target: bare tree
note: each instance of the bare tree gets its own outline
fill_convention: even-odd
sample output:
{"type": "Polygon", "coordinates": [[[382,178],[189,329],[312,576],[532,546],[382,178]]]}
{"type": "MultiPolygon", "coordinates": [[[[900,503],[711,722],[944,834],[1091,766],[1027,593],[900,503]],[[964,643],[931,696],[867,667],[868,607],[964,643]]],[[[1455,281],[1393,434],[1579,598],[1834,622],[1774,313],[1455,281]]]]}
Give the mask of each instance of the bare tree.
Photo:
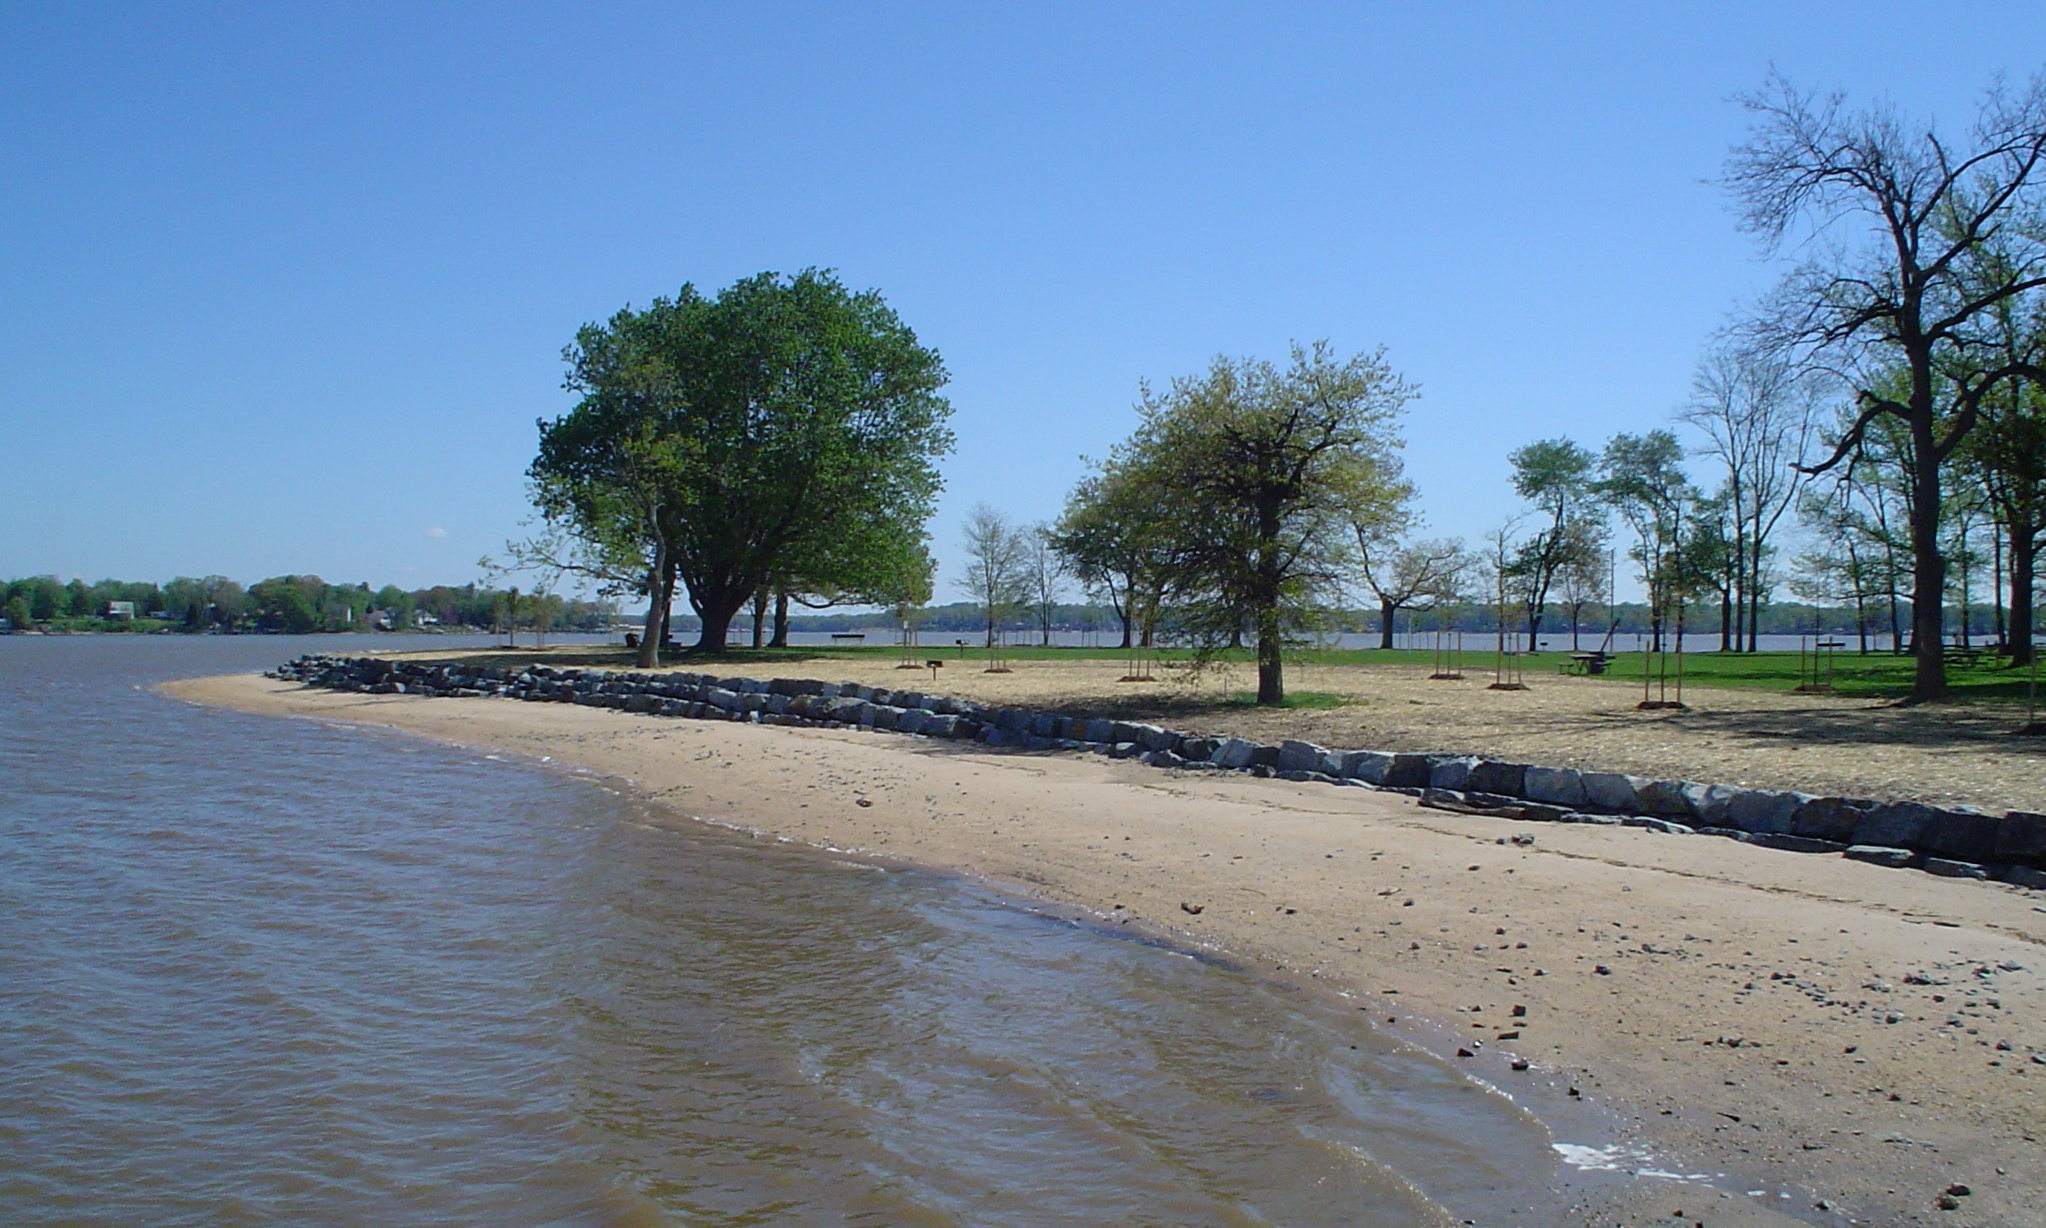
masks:
{"type": "Polygon", "coordinates": [[[1064,570],[1058,552],[1052,547],[1052,530],[1047,524],[1037,523],[1025,530],[1025,566],[1030,594],[1039,626],[1042,646],[1050,647],[1052,624],[1063,589],[1064,570]]]}
{"type": "Polygon", "coordinates": [[[1425,612],[1455,600],[1463,573],[1471,566],[1472,559],[1461,538],[1415,540],[1375,535],[1362,525],[1356,527],[1360,573],[1381,610],[1381,649],[1393,649],[1396,615],[1402,610],[1425,612]]]}
{"type": "Polygon", "coordinates": [[[1005,515],[983,503],[970,510],[964,530],[964,543],[967,559],[965,584],[972,599],[985,613],[987,645],[993,648],[997,627],[1029,597],[1028,542],[1025,533],[1015,527],[1005,515]]]}
{"type": "Polygon", "coordinates": [[[2037,203],[2046,142],[2046,77],[2015,93],[1999,85],[1986,92],[1966,147],[1956,149],[1934,132],[1910,129],[1887,104],[1848,112],[1842,94],[1814,97],[1773,74],[1760,92],[1742,100],[1755,119],[1748,141],[1733,151],[1726,176],[1748,229],[1772,251],[1794,242],[1812,253],[1790,274],[1754,323],[1753,334],[1764,343],[1839,374],[1854,391],[1858,412],[1832,454],[1808,470],[1822,473],[1855,452],[1869,423],[1886,415],[1899,419],[1910,435],[1911,541],[1914,569],[1914,699],[1936,699],[1947,693],[1942,645],[1945,566],[1939,539],[1941,469],[1975,424],[1981,399],[2010,378],[2043,374],[2028,364],[1981,369],[1944,388],[1940,371],[1955,354],[1974,347],[1985,316],[2001,303],[2046,285],[2046,232],[2012,224],[2037,203]],[[2005,250],[1993,277],[1972,276],[1969,257],[1993,242],[2005,250]],[[1901,364],[1901,384],[1885,378],[1901,364]]]}
{"type": "Polygon", "coordinates": [[[1730,574],[1734,582],[1732,648],[1758,649],[1759,611],[1765,590],[1763,575],[1772,535],[1787,512],[1794,508],[1806,475],[1798,469],[1814,441],[1823,398],[1822,387],[1809,373],[1802,373],[1781,353],[1729,345],[1713,351],[1701,362],[1694,383],[1694,398],[1678,418],[1701,432],[1708,441],[1705,451],[1724,467],[1730,574]]]}

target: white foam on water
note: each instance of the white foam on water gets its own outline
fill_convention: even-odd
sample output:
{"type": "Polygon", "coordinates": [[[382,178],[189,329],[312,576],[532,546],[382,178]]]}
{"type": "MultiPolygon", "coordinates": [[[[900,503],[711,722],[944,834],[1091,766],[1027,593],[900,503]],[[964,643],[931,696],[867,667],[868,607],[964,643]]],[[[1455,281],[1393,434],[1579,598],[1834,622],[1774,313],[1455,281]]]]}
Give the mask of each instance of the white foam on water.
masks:
{"type": "Polygon", "coordinates": [[[1600,1147],[1558,1142],[1551,1145],[1564,1162],[1582,1171],[1602,1171],[1625,1172],[1633,1176],[1688,1182],[1704,1182],[1710,1179],[1707,1174],[1684,1174],[1657,1167],[1651,1154],[1643,1150],[1616,1146],[1600,1147]]]}

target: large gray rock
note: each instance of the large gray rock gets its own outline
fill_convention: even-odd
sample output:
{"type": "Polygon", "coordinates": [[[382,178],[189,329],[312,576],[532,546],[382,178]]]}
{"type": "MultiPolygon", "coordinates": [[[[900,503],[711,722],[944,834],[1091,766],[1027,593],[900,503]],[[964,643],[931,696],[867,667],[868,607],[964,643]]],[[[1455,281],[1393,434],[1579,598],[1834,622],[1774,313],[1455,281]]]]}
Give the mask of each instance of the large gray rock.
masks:
{"type": "Polygon", "coordinates": [[[1221,743],[1209,757],[1212,762],[1222,767],[1236,769],[1247,768],[1251,766],[1256,745],[1244,739],[1232,737],[1221,743]]]}
{"type": "Polygon", "coordinates": [[[1842,854],[1846,858],[1892,868],[1905,868],[1911,866],[1917,856],[1906,848],[1858,844],[1848,847],[1842,854]]]}
{"type": "Polygon", "coordinates": [[[1466,788],[1472,773],[1482,760],[1473,756],[1458,756],[1437,759],[1430,763],[1426,786],[1432,790],[1460,791],[1466,788]]]}
{"type": "Polygon", "coordinates": [[[1467,789],[1516,798],[1525,798],[1525,775],[1528,765],[1487,759],[1481,761],[1472,768],[1467,783],[1467,789]]]}
{"type": "MultiPolygon", "coordinates": [[[[1803,793],[1763,790],[1738,790],[1727,803],[1726,818],[1734,826],[1744,831],[1759,834],[1790,834],[1795,816],[1813,798],[1803,793]]],[[[1801,834],[1804,839],[1823,838],[1801,834]]]]}
{"type": "Polygon", "coordinates": [[[1155,725],[1147,724],[1132,724],[1131,728],[1135,735],[1133,740],[1150,751],[1173,751],[1179,743],[1180,739],[1179,735],[1155,725]]]}
{"type": "Polygon", "coordinates": [[[1683,788],[1683,796],[1701,825],[1727,827],[1742,830],[1734,824],[1732,816],[1732,803],[1737,796],[1747,791],[1735,786],[1686,782],[1683,788]]]}
{"type": "Polygon", "coordinates": [[[1183,742],[1179,752],[1186,759],[1198,761],[1211,761],[1214,753],[1221,744],[1220,740],[1208,738],[1189,738],[1183,742]]]}
{"type": "Polygon", "coordinates": [[[1936,808],[1918,802],[1891,802],[1875,806],[1856,826],[1852,839],[1853,844],[1919,848],[1923,846],[1927,832],[1940,813],[1936,808]]]}
{"type": "Polygon", "coordinates": [[[741,702],[738,693],[721,686],[706,687],[703,696],[703,701],[721,710],[728,711],[740,710],[741,702]]]}
{"type": "Polygon", "coordinates": [[[1788,829],[1791,834],[1841,842],[1851,841],[1857,827],[1868,811],[1870,804],[1836,797],[1818,797],[1807,800],[1793,815],[1788,829]]]}
{"type": "Polygon", "coordinates": [[[1687,820],[1701,817],[1690,799],[1690,791],[1703,789],[1689,782],[1662,780],[1654,780],[1642,785],[1636,792],[1641,809],[1651,815],[1687,820]]]}
{"type": "Polygon", "coordinates": [[[1579,777],[1585,792],[1587,804],[1600,810],[1626,814],[1635,813],[1644,808],[1638,791],[1648,783],[1641,778],[1618,773],[1582,772],[1579,777]]]}
{"type": "Polygon", "coordinates": [[[934,715],[927,710],[919,708],[909,708],[903,710],[896,723],[896,729],[901,732],[914,734],[923,732],[925,723],[934,715]]]}
{"type": "Polygon", "coordinates": [[[1428,783],[1430,756],[1416,753],[1397,753],[1392,756],[1380,786],[1389,789],[1405,789],[1424,788],[1428,783]]]}
{"type": "Polygon", "coordinates": [[[1393,754],[1377,751],[1360,750],[1345,752],[1342,758],[1342,777],[1363,781],[1367,784],[1376,785],[1383,783],[1394,759],[1393,754]]]}
{"type": "Polygon", "coordinates": [[[1275,767],[1282,772],[1320,772],[1325,749],[1313,743],[1289,739],[1281,743],[1275,767]]]}
{"type": "Polygon", "coordinates": [[[1970,808],[1956,808],[1941,812],[1929,826],[1924,838],[1927,850],[1954,861],[1972,863],[1986,862],[1994,856],[2000,820],[1995,816],[1970,808]]]}
{"type": "Polygon", "coordinates": [[[2017,886],[2035,890],[2046,890],[2046,870],[2019,865],[2009,867],[2005,874],[2004,881],[2017,886]]]}
{"type": "Polygon", "coordinates": [[[1997,861],[2046,864],[2046,814],[2011,811],[1999,822],[1995,843],[1994,856],[1997,861]]]}
{"type": "Polygon", "coordinates": [[[1577,770],[1569,768],[1530,766],[1525,771],[1525,797],[1531,800],[1575,809],[1584,805],[1589,799],[1582,777],[1577,770]]]}
{"type": "Polygon", "coordinates": [[[1096,718],[1087,721],[1081,738],[1087,742],[1108,744],[1114,742],[1115,723],[1105,719],[1096,718]]]}

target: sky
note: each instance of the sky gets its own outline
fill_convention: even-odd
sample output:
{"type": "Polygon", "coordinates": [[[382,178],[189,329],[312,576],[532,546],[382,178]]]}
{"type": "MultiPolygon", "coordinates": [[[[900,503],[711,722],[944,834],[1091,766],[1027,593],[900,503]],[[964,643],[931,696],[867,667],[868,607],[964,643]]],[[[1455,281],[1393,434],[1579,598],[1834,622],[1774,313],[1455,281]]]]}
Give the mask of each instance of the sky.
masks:
{"type": "Polygon", "coordinates": [[[1734,96],[1758,88],[1772,64],[1797,85],[1880,99],[1958,133],[1996,73],[2022,80],[2046,62],[2046,6],[1900,3],[1530,4],[91,5],[9,3],[0,14],[0,576],[317,575],[407,586],[466,582],[523,527],[536,421],[568,410],[560,352],[577,327],[691,282],[708,292],[759,271],[831,267],[853,288],[876,288],[948,365],[957,444],[933,533],[941,601],[957,595],[960,522],[983,501],[1023,523],[1055,517],[1074,481],[1132,427],[1138,386],[1200,371],[1215,354],[1283,359],[1290,341],[1375,350],[1422,392],[1405,419],[1406,462],[1432,533],[1479,539],[1516,511],[1506,455],[1522,443],[1565,434],[1586,443],[1667,424],[1714,329],[1777,277],[1714,182],[1748,122],[1734,96]]]}

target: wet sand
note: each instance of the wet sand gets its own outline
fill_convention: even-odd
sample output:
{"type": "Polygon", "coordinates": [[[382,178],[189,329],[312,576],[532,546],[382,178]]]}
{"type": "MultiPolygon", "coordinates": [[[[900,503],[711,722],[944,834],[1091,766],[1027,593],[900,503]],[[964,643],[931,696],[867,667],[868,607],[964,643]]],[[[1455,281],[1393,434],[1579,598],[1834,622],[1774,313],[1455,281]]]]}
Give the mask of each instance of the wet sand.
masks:
{"type": "Polygon", "coordinates": [[[980,877],[992,883],[1349,993],[1423,1043],[1537,1107],[1582,1099],[1610,1109],[1664,1170],[1732,1175],[1719,1185],[1770,1191],[1755,1199],[1670,1181],[1631,1182],[1583,1213],[1585,1224],[1847,1223],[2046,1224],[2046,1059],[2046,990],[2046,895],[1637,829],[1535,825],[1422,811],[1405,798],[1362,790],[1156,770],[1097,758],[981,751],[899,735],[671,720],[575,706],[318,692],[249,675],[172,684],[180,697],[260,713],[364,722],[607,772],[687,814],[980,877]],[[1935,1201],[1956,1182],[1971,1190],[1945,1211],[1935,1201]]]}

